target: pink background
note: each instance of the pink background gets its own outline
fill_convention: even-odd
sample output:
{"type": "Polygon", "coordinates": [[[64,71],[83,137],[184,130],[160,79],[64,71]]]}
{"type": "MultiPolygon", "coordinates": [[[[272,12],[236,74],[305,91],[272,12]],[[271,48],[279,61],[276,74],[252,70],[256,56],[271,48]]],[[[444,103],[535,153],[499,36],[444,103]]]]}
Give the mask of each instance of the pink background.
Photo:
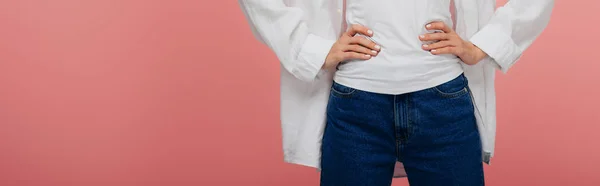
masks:
{"type": "MultiPolygon", "coordinates": [[[[273,54],[254,39],[235,0],[152,0],[0,0],[0,186],[159,186],[170,185],[183,186],[202,185],[295,186],[318,185],[318,173],[313,169],[283,163],[279,119],[279,65],[273,54]]],[[[492,186],[521,185],[525,186],[538,185],[600,185],[600,115],[597,108],[600,103],[600,65],[598,13],[599,1],[587,0],[559,0],[549,27],[507,76],[499,74],[497,81],[498,95],[498,131],[497,156],[491,166],[486,166],[487,183],[492,186]]],[[[394,186],[408,185],[405,179],[396,179],[394,186]]]]}

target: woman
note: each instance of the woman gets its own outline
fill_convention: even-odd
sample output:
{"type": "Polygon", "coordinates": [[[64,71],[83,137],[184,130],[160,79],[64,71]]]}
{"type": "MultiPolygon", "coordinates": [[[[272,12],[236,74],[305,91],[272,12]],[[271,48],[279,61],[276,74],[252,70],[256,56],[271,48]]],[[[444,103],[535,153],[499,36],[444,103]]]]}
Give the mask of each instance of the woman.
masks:
{"type": "Polygon", "coordinates": [[[411,185],[484,185],[482,162],[488,163],[493,154],[495,138],[495,113],[494,68],[506,72],[547,26],[553,4],[553,0],[512,0],[498,10],[494,10],[495,0],[455,0],[455,6],[448,0],[381,0],[377,1],[357,0],[338,1],[320,0],[238,0],[256,36],[273,50],[282,63],[281,88],[281,112],[285,161],[321,169],[321,185],[390,185],[393,175],[400,176],[405,171],[411,185]],[[456,20],[452,21],[450,7],[456,7],[456,20]]]}

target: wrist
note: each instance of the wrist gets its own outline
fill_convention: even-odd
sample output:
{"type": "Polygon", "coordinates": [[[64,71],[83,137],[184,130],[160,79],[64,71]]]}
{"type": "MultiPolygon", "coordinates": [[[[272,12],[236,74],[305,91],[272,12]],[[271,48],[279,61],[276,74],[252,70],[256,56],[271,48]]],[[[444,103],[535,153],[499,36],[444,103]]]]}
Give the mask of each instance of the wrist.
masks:
{"type": "Polygon", "coordinates": [[[324,61],[323,65],[322,65],[321,69],[325,70],[329,70],[331,69],[330,64],[330,56],[329,53],[324,61]]]}
{"type": "Polygon", "coordinates": [[[473,49],[472,49],[474,52],[475,59],[478,61],[480,61],[487,57],[487,54],[482,50],[478,47],[472,43],[471,44],[471,45],[473,49]]]}
{"type": "Polygon", "coordinates": [[[469,49],[469,55],[474,62],[477,63],[482,60],[486,57],[487,57],[487,54],[482,50],[478,47],[472,43],[467,41],[467,45],[469,49]]]}

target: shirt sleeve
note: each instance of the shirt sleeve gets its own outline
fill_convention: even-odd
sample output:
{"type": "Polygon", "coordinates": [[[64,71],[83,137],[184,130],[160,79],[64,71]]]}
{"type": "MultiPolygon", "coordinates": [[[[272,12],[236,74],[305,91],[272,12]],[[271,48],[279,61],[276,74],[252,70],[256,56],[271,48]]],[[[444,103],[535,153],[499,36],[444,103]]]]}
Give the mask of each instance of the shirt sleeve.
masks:
{"type": "Polygon", "coordinates": [[[470,38],[471,42],[487,54],[501,71],[506,73],[513,64],[520,59],[522,54],[542,32],[548,24],[554,4],[554,0],[510,0],[505,5],[497,9],[488,23],[470,38]]]}
{"type": "Polygon", "coordinates": [[[282,0],[238,0],[243,12],[249,23],[255,37],[261,42],[265,44],[273,51],[280,61],[285,70],[289,72],[299,79],[305,81],[313,81],[321,69],[329,52],[335,41],[326,39],[309,32],[307,23],[304,19],[306,13],[301,8],[289,6],[282,0]]]}

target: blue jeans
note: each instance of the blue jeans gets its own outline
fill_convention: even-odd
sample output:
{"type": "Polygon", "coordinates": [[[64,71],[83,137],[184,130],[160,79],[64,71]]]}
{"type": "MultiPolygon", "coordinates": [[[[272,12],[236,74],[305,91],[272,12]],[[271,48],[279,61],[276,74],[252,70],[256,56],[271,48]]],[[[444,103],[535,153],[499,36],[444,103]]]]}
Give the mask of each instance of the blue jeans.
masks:
{"type": "Polygon", "coordinates": [[[327,121],[322,146],[321,186],[387,186],[391,185],[395,161],[401,161],[404,165],[410,186],[479,186],[484,185],[481,142],[476,123],[473,104],[467,79],[463,74],[453,80],[432,88],[400,95],[390,95],[367,92],[333,83],[327,110],[327,121]]]}

